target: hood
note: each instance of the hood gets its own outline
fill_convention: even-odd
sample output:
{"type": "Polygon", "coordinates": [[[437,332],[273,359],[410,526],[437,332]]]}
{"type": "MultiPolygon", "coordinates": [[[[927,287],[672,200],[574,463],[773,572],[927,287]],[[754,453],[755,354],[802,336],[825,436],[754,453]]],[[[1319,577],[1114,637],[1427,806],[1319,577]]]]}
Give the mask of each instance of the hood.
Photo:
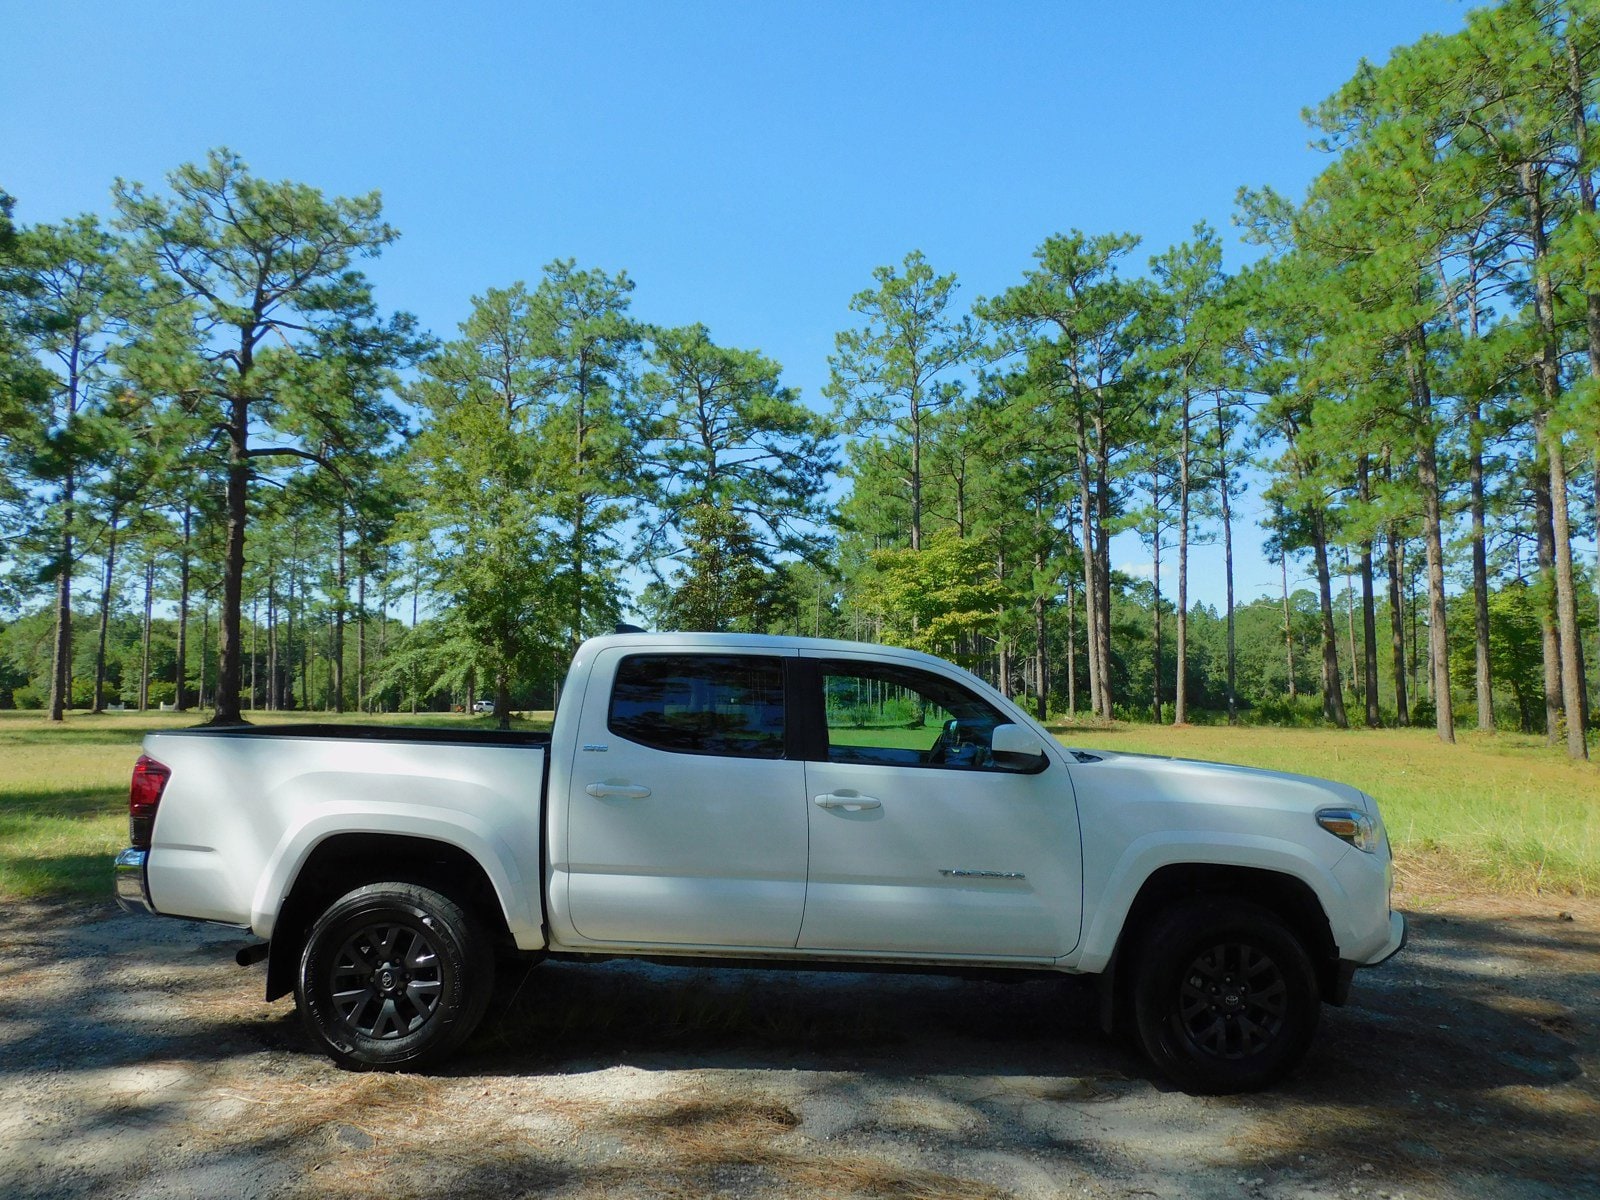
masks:
{"type": "Polygon", "coordinates": [[[1127,798],[1164,799],[1287,809],[1310,812],[1334,805],[1353,807],[1375,817],[1374,804],[1365,793],[1351,785],[1321,778],[1260,768],[1182,758],[1102,750],[1068,749],[1077,763],[1073,772],[1075,786],[1080,780],[1094,790],[1112,796],[1123,793],[1127,798]]]}

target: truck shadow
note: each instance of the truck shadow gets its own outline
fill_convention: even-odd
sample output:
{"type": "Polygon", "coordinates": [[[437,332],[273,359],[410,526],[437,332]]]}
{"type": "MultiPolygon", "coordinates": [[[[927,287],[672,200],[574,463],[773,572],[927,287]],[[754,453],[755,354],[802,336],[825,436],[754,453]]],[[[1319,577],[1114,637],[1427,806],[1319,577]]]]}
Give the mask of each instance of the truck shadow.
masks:
{"type": "Polygon", "coordinates": [[[1600,1136],[1600,932],[1549,916],[1486,920],[1426,914],[1412,917],[1411,947],[1383,969],[1359,973],[1349,1006],[1327,1009],[1312,1053],[1295,1076],[1269,1093],[1195,1100],[1170,1090],[1124,1040],[1100,1033],[1092,991],[1065,979],[1001,983],[924,976],[695,969],[622,962],[597,965],[547,964],[506,979],[497,1008],[454,1069],[464,1074],[583,1073],[621,1065],[654,1072],[696,1069],[810,1071],[856,1080],[999,1078],[1068,1103],[1148,1104],[1153,1087],[1168,1108],[1227,1111],[1247,1123],[1252,1170],[1294,1176],[1314,1162],[1318,1171],[1449,1189],[1472,1176],[1517,1179],[1564,1194],[1600,1194],[1600,1170],[1591,1151],[1600,1136]]]}
{"type": "MultiPolygon", "coordinates": [[[[213,1096],[214,1081],[285,1078],[311,1099],[321,1090],[445,1088],[489,1094],[494,1080],[541,1079],[546,1092],[562,1080],[625,1066],[664,1080],[693,1072],[699,1092],[613,1117],[640,1126],[614,1135],[648,1140],[661,1122],[770,1125],[817,1137],[813,1109],[800,1106],[787,1118],[759,1102],[743,1117],[703,1094],[707,1079],[732,1094],[758,1092],[790,1079],[809,1096],[831,1096],[865,1123],[885,1121],[885,1095],[935,1097],[975,1116],[966,1133],[943,1135],[950,1154],[1014,1150],[1025,1158],[1043,1146],[1125,1176],[1160,1169],[1161,1140],[1175,1129],[1215,1146],[1218,1192],[1235,1191],[1238,1172],[1290,1182],[1344,1185],[1377,1179],[1425,1194],[1473,1190],[1557,1195],[1600,1194],[1593,1148],[1600,1140],[1600,929],[1533,915],[1496,920],[1435,914],[1413,917],[1412,945],[1387,967],[1359,975],[1349,1007],[1327,1010],[1313,1052],[1295,1077],[1267,1094],[1191,1099],[1155,1080],[1137,1053],[1099,1031],[1092,992],[1067,980],[1033,978],[1013,983],[914,975],[683,969],[638,963],[546,964],[527,972],[507,968],[490,1017],[458,1057],[431,1076],[350,1076],[315,1056],[289,1001],[260,1004],[261,967],[244,972],[229,961],[241,935],[219,927],[38,908],[0,914],[0,1094],[48,1076],[59,1094],[128,1094],[96,1118],[110,1126],[136,1111],[151,1135],[213,1096]]],[[[525,1141],[505,1147],[493,1170],[554,1171],[546,1152],[525,1141]]],[[[235,1149],[275,1154],[267,1140],[244,1138],[235,1149]]],[[[62,1137],[100,1136],[87,1125],[59,1130],[62,1137]]],[[[260,1109],[281,1122],[292,1109],[260,1109]]]]}

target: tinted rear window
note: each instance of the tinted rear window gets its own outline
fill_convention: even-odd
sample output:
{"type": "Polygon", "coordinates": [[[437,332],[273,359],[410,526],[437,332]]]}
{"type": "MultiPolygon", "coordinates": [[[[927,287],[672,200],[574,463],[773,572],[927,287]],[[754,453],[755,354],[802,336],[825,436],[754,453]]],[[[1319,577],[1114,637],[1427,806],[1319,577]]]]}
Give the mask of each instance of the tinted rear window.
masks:
{"type": "Polygon", "coordinates": [[[761,656],[630,655],[619,664],[611,698],[608,725],[613,733],[644,745],[675,752],[776,759],[784,756],[785,722],[782,660],[761,656]]]}

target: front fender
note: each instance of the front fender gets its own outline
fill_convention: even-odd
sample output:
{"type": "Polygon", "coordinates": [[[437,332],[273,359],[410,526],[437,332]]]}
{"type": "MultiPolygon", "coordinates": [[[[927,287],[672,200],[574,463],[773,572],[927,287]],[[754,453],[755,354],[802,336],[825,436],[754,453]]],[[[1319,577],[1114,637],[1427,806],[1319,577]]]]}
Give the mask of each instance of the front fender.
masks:
{"type": "Polygon", "coordinates": [[[1256,835],[1192,831],[1151,833],[1132,842],[1108,874],[1098,900],[1090,905],[1093,915],[1079,950],[1060,963],[1082,973],[1094,973],[1106,969],[1133,905],[1146,881],[1161,868],[1194,864],[1262,870],[1289,876],[1311,888],[1328,919],[1337,945],[1346,945],[1350,931],[1341,928],[1340,915],[1349,909],[1349,901],[1331,871],[1342,856],[1356,852],[1346,847],[1329,862],[1295,841],[1256,835]]]}

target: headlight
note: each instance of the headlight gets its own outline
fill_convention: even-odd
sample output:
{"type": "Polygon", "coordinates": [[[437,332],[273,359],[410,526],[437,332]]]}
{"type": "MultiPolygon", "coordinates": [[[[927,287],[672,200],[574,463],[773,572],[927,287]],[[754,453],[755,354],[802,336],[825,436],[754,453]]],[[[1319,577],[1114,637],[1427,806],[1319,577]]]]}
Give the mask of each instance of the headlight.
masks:
{"type": "Polygon", "coordinates": [[[1326,830],[1347,843],[1367,853],[1375,853],[1381,843],[1378,827],[1372,818],[1359,810],[1343,808],[1321,809],[1316,816],[1317,822],[1326,830]]]}

